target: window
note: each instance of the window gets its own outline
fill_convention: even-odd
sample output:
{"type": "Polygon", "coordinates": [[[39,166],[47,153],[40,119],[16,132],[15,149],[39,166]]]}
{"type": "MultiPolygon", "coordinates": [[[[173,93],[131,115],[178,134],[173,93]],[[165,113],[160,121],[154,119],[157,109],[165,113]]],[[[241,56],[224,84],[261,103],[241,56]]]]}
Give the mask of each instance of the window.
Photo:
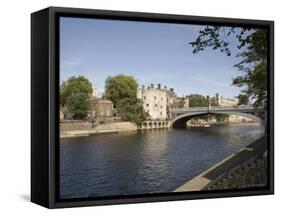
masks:
{"type": "Polygon", "coordinates": [[[149,104],[146,104],[146,107],[149,107],[149,104]]]}
{"type": "Polygon", "coordinates": [[[144,101],[146,98],[146,96],[143,96],[144,101]]]}
{"type": "Polygon", "coordinates": [[[155,101],[156,100],[156,96],[154,96],[155,101]]]}
{"type": "Polygon", "coordinates": [[[157,104],[155,104],[155,107],[157,107],[157,104]]]}
{"type": "Polygon", "coordinates": [[[163,100],[162,96],[161,98],[161,102],[163,100]]]}
{"type": "Polygon", "coordinates": [[[162,115],[162,112],[160,112],[160,115],[162,115]]]}
{"type": "Polygon", "coordinates": [[[162,109],[163,108],[162,104],[160,108],[162,109]]]}

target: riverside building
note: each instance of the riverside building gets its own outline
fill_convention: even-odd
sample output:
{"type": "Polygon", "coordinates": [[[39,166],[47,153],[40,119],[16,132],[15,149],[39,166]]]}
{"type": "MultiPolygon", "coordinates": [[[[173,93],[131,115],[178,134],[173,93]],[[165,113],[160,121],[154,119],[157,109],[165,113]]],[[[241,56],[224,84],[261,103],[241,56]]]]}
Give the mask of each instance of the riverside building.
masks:
{"type": "Polygon", "coordinates": [[[149,85],[146,89],[144,85],[140,88],[138,89],[137,94],[137,98],[141,99],[143,102],[143,107],[145,111],[149,114],[151,120],[165,120],[169,119],[169,113],[168,111],[170,106],[174,103],[174,99],[176,96],[173,90],[173,89],[168,90],[166,86],[163,89],[159,83],[156,88],[153,84],[149,85]]]}

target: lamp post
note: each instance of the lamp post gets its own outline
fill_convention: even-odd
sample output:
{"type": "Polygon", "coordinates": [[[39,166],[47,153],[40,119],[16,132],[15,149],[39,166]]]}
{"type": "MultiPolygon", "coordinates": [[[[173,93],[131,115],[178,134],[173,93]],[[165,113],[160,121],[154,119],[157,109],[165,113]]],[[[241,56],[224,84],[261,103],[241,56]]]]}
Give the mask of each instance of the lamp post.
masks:
{"type": "Polygon", "coordinates": [[[207,96],[208,106],[208,110],[209,112],[211,108],[210,99],[209,101],[209,96],[207,96]]]}

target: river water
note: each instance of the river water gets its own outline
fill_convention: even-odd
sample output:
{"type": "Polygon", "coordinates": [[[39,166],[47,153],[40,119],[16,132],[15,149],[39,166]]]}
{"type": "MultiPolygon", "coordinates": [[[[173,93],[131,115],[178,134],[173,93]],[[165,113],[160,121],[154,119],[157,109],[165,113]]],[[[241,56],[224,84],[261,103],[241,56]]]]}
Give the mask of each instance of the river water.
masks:
{"type": "Polygon", "coordinates": [[[213,126],[208,128],[174,129],[149,130],[145,131],[121,134],[103,135],[85,137],[61,139],[60,148],[60,198],[78,198],[144,194],[153,193],[171,192],[192,178],[229,155],[238,151],[262,136],[264,131],[263,127],[256,125],[225,126],[213,126]]]}

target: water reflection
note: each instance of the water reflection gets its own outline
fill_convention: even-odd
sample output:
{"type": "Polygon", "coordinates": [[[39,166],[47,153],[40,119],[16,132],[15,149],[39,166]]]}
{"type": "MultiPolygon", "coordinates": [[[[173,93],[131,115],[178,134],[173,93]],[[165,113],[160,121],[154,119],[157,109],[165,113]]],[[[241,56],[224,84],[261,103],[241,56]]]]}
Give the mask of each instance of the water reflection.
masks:
{"type": "Polygon", "coordinates": [[[253,126],[222,126],[206,128],[194,128],[187,130],[155,130],[124,134],[102,135],[98,136],[63,139],[61,141],[60,149],[61,159],[60,163],[61,169],[60,184],[61,194],[62,198],[81,197],[91,197],[134,194],[169,192],[173,190],[185,182],[206,169],[210,166],[242,148],[263,135],[263,128],[257,125],[253,126]]]}

